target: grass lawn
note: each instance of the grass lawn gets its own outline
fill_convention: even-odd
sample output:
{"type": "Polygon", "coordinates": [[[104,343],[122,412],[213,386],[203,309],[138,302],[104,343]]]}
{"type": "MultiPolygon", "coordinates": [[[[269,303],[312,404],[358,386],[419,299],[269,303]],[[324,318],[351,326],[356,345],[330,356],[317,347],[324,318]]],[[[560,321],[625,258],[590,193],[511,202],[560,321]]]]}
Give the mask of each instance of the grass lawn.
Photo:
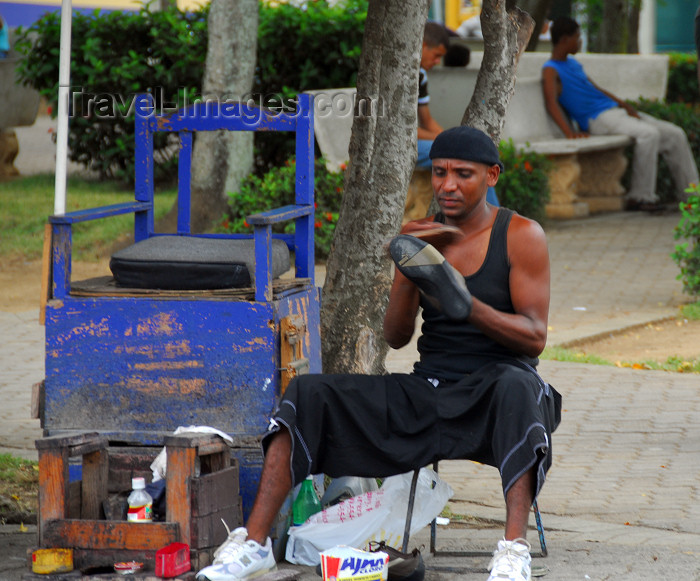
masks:
{"type": "MultiPolygon", "coordinates": [[[[42,253],[44,225],[54,209],[54,176],[49,174],[24,177],[0,183],[0,260],[31,260],[40,259],[42,253]]],[[[119,238],[133,232],[133,213],[78,224],[73,227],[73,256],[75,260],[94,261],[119,238]]],[[[134,197],[133,190],[115,182],[101,182],[72,177],[68,179],[66,201],[66,212],[133,201],[134,197]]],[[[155,193],[155,216],[156,220],[167,212],[174,203],[177,190],[173,188],[155,193]]]]}

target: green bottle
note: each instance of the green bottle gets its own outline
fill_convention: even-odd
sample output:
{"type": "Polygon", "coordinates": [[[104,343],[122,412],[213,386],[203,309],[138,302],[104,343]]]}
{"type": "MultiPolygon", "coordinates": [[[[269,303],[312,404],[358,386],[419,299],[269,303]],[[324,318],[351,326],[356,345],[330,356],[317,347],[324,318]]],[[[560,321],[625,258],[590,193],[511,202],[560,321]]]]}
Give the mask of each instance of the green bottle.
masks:
{"type": "Polygon", "coordinates": [[[312,476],[308,476],[302,483],[298,494],[293,504],[292,510],[293,516],[293,525],[296,526],[302,525],[312,515],[321,511],[322,507],[313,485],[312,476]]]}

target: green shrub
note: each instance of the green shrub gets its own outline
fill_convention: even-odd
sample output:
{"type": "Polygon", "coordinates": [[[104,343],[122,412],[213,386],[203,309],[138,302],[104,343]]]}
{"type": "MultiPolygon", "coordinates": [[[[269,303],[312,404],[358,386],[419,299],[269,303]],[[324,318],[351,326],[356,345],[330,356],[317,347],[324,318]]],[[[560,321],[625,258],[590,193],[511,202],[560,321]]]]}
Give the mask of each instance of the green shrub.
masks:
{"type": "Polygon", "coordinates": [[[547,173],[551,167],[551,162],[543,155],[516,149],[512,139],[501,142],[499,148],[500,158],[506,168],[500,177],[496,188],[500,204],[541,223],[545,217],[545,205],[549,201],[550,193],[547,173]]]}
{"type": "MultiPolygon", "coordinates": [[[[137,92],[153,92],[158,108],[163,103],[181,103],[197,94],[207,47],[206,9],[191,13],[185,13],[175,9],[153,12],[145,8],[138,12],[120,12],[102,13],[97,10],[87,15],[75,13],[72,26],[70,119],[69,142],[71,159],[97,172],[103,177],[132,181],[134,172],[134,114],[129,109],[137,92]]],[[[18,73],[21,80],[37,89],[57,113],[60,24],[60,14],[49,12],[29,28],[21,32],[17,48],[24,56],[19,65],[18,73]]],[[[156,179],[172,175],[177,146],[167,134],[156,134],[155,139],[156,179]]]]}
{"type": "Polygon", "coordinates": [[[700,94],[698,86],[697,71],[697,55],[690,53],[673,53],[669,55],[669,61],[668,84],[666,97],[666,101],[670,103],[681,103],[696,104],[700,102],[700,94]]]}
{"type": "MultiPolygon", "coordinates": [[[[368,0],[348,0],[329,6],[326,1],[307,2],[303,9],[292,4],[260,3],[257,57],[259,75],[255,79],[254,92],[266,96],[278,94],[286,99],[303,90],[355,87],[367,10],[368,0]]],[[[255,135],[255,159],[259,175],[281,164],[294,155],[294,138],[291,134],[268,133],[255,135]]]]}
{"type": "MultiPolygon", "coordinates": [[[[162,101],[180,106],[200,94],[207,47],[207,7],[190,13],[174,9],[152,12],[146,7],[137,13],[116,11],[106,14],[96,11],[88,15],[75,14],[73,24],[71,81],[74,92],[84,87],[84,97],[74,99],[69,138],[71,159],[98,172],[104,177],[114,177],[127,181],[133,180],[134,152],[134,115],[127,113],[134,93],[152,91],[159,109],[162,101]],[[127,103],[114,116],[113,96],[118,96],[127,103]],[[102,105],[89,107],[89,99],[96,96],[102,105]]],[[[270,105],[304,90],[355,86],[368,0],[347,0],[331,7],[324,1],[311,2],[302,7],[261,2],[258,34],[257,63],[253,91],[257,101],[270,105]]],[[[59,13],[49,13],[21,33],[17,48],[24,55],[19,68],[19,80],[36,88],[56,113],[60,24],[59,13]]],[[[288,133],[258,133],[255,138],[256,162],[260,175],[270,168],[281,164],[294,153],[294,137],[288,133]]],[[[156,180],[174,175],[174,157],[178,149],[173,136],[156,134],[156,180]]]]}
{"type": "Polygon", "coordinates": [[[691,195],[687,201],[680,204],[682,217],[674,232],[675,239],[684,241],[676,245],[675,250],[671,255],[674,260],[680,267],[681,273],[677,278],[683,281],[684,291],[693,296],[700,296],[700,184],[695,184],[687,190],[691,195]]]}
{"type": "MultiPolygon", "coordinates": [[[[675,124],[684,129],[686,133],[697,165],[700,166],[700,111],[698,107],[682,103],[661,103],[644,99],[631,103],[637,110],[651,115],[659,119],[665,120],[675,124]]],[[[672,179],[670,171],[664,160],[660,157],[656,188],[660,201],[666,203],[675,202],[677,198],[677,189],[672,179]]],[[[624,181],[628,184],[631,171],[630,166],[624,181]]],[[[631,161],[632,148],[628,148],[628,155],[631,161]]]]}
{"type": "MultiPolygon", "coordinates": [[[[284,165],[271,169],[262,177],[252,174],[247,177],[242,184],[239,192],[229,194],[229,215],[220,223],[219,231],[241,233],[252,232],[253,228],[245,221],[249,215],[295,203],[295,161],[292,157],[284,165]]],[[[314,193],[315,203],[315,216],[314,225],[316,258],[327,258],[337,221],[343,192],[344,172],[332,173],[327,170],[323,158],[318,158],[315,163],[314,193]]],[[[273,227],[273,231],[290,233],[294,231],[294,223],[287,222],[273,227]]]]}

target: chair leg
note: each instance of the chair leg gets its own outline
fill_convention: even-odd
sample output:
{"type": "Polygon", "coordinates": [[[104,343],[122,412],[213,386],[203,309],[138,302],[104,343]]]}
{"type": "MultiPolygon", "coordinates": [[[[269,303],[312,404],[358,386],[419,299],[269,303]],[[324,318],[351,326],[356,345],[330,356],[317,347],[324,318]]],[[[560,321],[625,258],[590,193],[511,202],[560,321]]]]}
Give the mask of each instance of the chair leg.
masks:
{"type": "Polygon", "coordinates": [[[410,534],[410,529],[415,498],[416,489],[420,468],[414,470],[409,495],[407,513],[402,546],[402,552],[405,553],[408,551],[408,546],[410,534]]]}
{"type": "Polygon", "coordinates": [[[541,548],[541,556],[545,558],[548,554],[545,537],[544,530],[542,523],[541,517],[538,506],[537,500],[535,499],[532,506],[535,517],[536,525],[541,548]]]}
{"type": "MultiPolygon", "coordinates": [[[[445,551],[436,551],[436,545],[437,531],[436,520],[434,518],[430,525],[430,553],[434,556],[438,555],[445,556],[490,556],[491,552],[445,551]]],[[[536,498],[532,504],[541,550],[540,554],[533,554],[534,557],[547,557],[548,553],[542,521],[536,498]]],[[[414,475],[414,482],[412,486],[412,491],[409,503],[409,511],[413,509],[413,497],[415,489],[415,480],[417,477],[417,471],[414,475]]],[[[438,470],[438,463],[433,463],[433,469],[437,474],[438,470]]],[[[405,540],[408,537],[404,536],[405,540]]]]}

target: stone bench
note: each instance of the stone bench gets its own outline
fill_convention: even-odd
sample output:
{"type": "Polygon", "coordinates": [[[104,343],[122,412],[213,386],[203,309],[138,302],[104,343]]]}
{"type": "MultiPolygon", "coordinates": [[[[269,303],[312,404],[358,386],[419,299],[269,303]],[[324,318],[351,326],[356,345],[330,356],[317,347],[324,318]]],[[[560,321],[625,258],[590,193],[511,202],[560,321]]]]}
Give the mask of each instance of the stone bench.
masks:
{"type": "MultiPolygon", "coordinates": [[[[12,128],[16,127],[33,125],[38,112],[41,97],[37,91],[18,82],[16,78],[16,67],[21,57],[12,48],[7,58],[0,60],[0,102],[2,106],[0,110],[0,179],[15,176],[19,174],[18,170],[14,167],[14,161],[19,151],[19,147],[16,135],[12,128]]],[[[11,28],[10,33],[11,48],[15,45],[15,33],[11,28]]]]}
{"type": "MultiPolygon", "coordinates": [[[[624,151],[633,141],[624,135],[598,136],[574,140],[567,139],[546,112],[541,88],[540,69],[550,55],[541,53],[523,53],[519,64],[515,93],[510,102],[502,135],[503,139],[513,139],[516,146],[547,155],[555,164],[549,175],[551,198],[545,212],[549,218],[570,218],[623,209],[625,191],[620,181],[628,164],[624,151]]],[[[582,54],[577,57],[594,81],[622,98],[631,99],[643,98],[663,100],[666,91],[668,70],[668,55],[622,55],[582,54]]],[[[336,171],[347,159],[353,117],[355,88],[308,91],[315,95],[316,139],[331,171],[336,171]]],[[[474,88],[483,53],[472,53],[471,65],[466,68],[436,67],[428,73],[432,116],[445,128],[459,125],[474,88]]],[[[429,172],[417,170],[414,175],[408,192],[405,219],[425,216],[432,192],[425,194],[430,185],[429,172]]]]}
{"type": "Polygon", "coordinates": [[[550,218],[575,218],[603,212],[624,210],[624,198],[625,190],[620,181],[627,167],[627,159],[624,152],[626,147],[632,143],[631,137],[621,135],[595,136],[578,139],[567,139],[546,112],[540,78],[518,79],[515,92],[509,105],[503,132],[504,137],[512,139],[516,147],[546,155],[554,164],[549,173],[550,201],[546,207],[546,215],[550,218]]]}
{"type": "MultiPolygon", "coordinates": [[[[588,75],[595,83],[623,99],[636,100],[642,97],[647,99],[663,101],[666,94],[668,74],[668,55],[621,55],[584,53],[576,56],[588,75]]],[[[435,67],[429,73],[429,89],[431,97],[431,115],[444,127],[451,127],[459,124],[475,86],[476,80],[483,57],[483,52],[472,52],[469,66],[465,68],[435,67]]],[[[540,78],[542,65],[550,57],[548,53],[530,52],[521,55],[517,71],[518,82],[525,79],[540,78]]]]}
{"type": "MultiPolygon", "coordinates": [[[[555,163],[549,177],[552,198],[546,210],[549,218],[568,218],[623,209],[625,191],[620,181],[628,163],[623,150],[633,142],[628,136],[598,136],[574,140],[567,139],[546,112],[541,87],[541,69],[549,54],[536,52],[522,54],[518,67],[515,93],[510,102],[502,135],[503,139],[513,139],[516,146],[547,155],[555,163]]],[[[668,73],[668,55],[643,55],[580,54],[576,57],[594,82],[621,98],[633,100],[640,98],[663,100],[666,92],[668,73]]],[[[429,74],[429,87],[431,98],[431,114],[444,127],[452,127],[460,123],[469,98],[473,92],[483,53],[475,52],[468,68],[463,69],[442,67],[433,68],[429,74]]]]}

